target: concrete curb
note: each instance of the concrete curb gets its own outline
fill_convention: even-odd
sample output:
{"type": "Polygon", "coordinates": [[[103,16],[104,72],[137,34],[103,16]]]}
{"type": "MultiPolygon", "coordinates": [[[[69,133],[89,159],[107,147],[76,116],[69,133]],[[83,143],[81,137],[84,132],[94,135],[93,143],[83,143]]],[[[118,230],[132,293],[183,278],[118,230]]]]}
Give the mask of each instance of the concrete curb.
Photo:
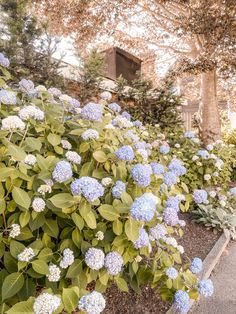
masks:
{"type": "MultiPolygon", "coordinates": [[[[230,237],[228,237],[224,234],[222,234],[213,247],[206,257],[203,262],[203,269],[201,273],[200,279],[208,279],[219,260],[223,252],[228,244],[230,240],[230,237]]],[[[190,309],[193,309],[196,305],[198,303],[199,299],[197,300],[191,300],[190,303],[190,309]]],[[[168,314],[176,314],[177,312],[174,307],[175,306],[171,306],[171,308],[165,313],[168,314]]]]}

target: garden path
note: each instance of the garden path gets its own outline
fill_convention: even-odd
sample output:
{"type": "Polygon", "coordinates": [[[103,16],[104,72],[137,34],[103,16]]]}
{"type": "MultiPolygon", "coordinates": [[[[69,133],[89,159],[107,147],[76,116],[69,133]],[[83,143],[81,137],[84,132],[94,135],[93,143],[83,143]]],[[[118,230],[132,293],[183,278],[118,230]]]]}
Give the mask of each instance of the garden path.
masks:
{"type": "Polygon", "coordinates": [[[214,284],[215,291],[213,297],[209,298],[202,298],[198,305],[190,312],[193,314],[236,314],[236,242],[231,242],[223,254],[218,265],[216,267],[212,274],[211,278],[214,284]]]}

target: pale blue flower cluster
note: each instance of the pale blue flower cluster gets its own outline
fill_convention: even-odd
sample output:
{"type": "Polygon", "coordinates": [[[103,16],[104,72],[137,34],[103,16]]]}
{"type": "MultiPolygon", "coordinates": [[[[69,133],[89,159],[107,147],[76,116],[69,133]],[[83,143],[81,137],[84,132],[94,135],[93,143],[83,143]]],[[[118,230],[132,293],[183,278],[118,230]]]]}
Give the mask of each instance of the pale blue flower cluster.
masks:
{"type": "Polygon", "coordinates": [[[80,103],[77,99],[73,98],[72,97],[69,101],[69,102],[72,106],[74,108],[79,108],[80,107],[80,103]]]}
{"type": "Polygon", "coordinates": [[[213,282],[209,279],[205,280],[201,280],[198,285],[198,287],[199,293],[205,297],[210,297],[212,296],[214,292],[214,289],[213,282]]]}
{"type": "Polygon", "coordinates": [[[81,136],[83,140],[87,141],[90,140],[97,140],[99,138],[99,134],[96,130],[92,129],[87,129],[87,130],[83,132],[81,136]]]}
{"type": "Polygon", "coordinates": [[[123,181],[118,180],[115,185],[112,189],[112,193],[113,197],[119,199],[121,198],[121,194],[126,190],[126,186],[125,183],[121,182],[123,181]]]}
{"type": "Polygon", "coordinates": [[[91,247],[93,248],[89,248],[85,255],[85,262],[88,267],[94,270],[98,270],[102,268],[103,268],[104,264],[105,255],[103,251],[101,249],[95,248],[91,247]]]}
{"type": "Polygon", "coordinates": [[[179,290],[175,293],[174,298],[174,306],[179,313],[181,314],[185,314],[189,311],[190,307],[190,298],[187,292],[186,292],[182,290],[179,290]]]}
{"type": "Polygon", "coordinates": [[[194,200],[196,204],[207,204],[208,202],[208,195],[207,191],[206,191],[202,189],[198,189],[196,190],[195,190],[193,194],[194,200]]]}
{"type": "Polygon", "coordinates": [[[0,102],[7,105],[16,105],[17,101],[16,94],[14,92],[2,89],[1,91],[0,89],[0,102]]]}
{"type": "Polygon", "coordinates": [[[121,110],[120,104],[119,106],[118,104],[114,102],[115,103],[112,103],[108,104],[108,108],[115,112],[118,112],[118,114],[121,110]]]}
{"type": "Polygon", "coordinates": [[[22,79],[19,83],[19,87],[22,92],[29,94],[33,92],[34,92],[34,88],[35,88],[33,81],[25,79],[22,79]]]}
{"type": "Polygon", "coordinates": [[[116,151],[115,154],[118,159],[125,161],[132,161],[134,159],[135,155],[133,150],[131,146],[130,145],[127,145],[123,146],[116,151]]]}
{"type": "Polygon", "coordinates": [[[144,141],[139,141],[135,143],[134,146],[136,149],[147,149],[148,148],[147,145],[148,143],[144,141]]]}
{"type": "Polygon", "coordinates": [[[139,235],[138,239],[134,242],[134,246],[136,249],[140,249],[140,248],[149,246],[150,243],[148,234],[144,228],[139,228],[139,235]]]}
{"type": "Polygon", "coordinates": [[[164,144],[162,145],[161,145],[159,149],[160,153],[164,154],[164,155],[169,153],[170,149],[169,145],[164,144]]]}
{"type": "Polygon", "coordinates": [[[132,130],[128,130],[124,135],[124,137],[129,139],[135,143],[139,141],[140,137],[135,133],[136,132],[132,130]]]}
{"type": "Polygon", "coordinates": [[[167,207],[175,209],[177,213],[179,210],[179,208],[180,200],[178,196],[170,196],[167,198],[166,205],[167,207]]]}
{"type": "Polygon", "coordinates": [[[7,68],[8,68],[10,64],[9,59],[5,57],[1,52],[0,54],[0,66],[7,68]]]}
{"type": "Polygon", "coordinates": [[[137,120],[136,120],[133,122],[134,126],[135,126],[139,128],[142,128],[143,125],[141,121],[137,120]]]}
{"type": "Polygon", "coordinates": [[[94,121],[100,121],[102,117],[103,113],[103,107],[99,104],[94,103],[90,102],[82,108],[81,113],[82,118],[87,120],[94,121]]]}
{"type": "Polygon", "coordinates": [[[152,168],[153,174],[156,175],[160,175],[165,173],[165,169],[163,165],[159,163],[155,162],[151,162],[150,164],[152,168]]]}
{"type": "Polygon", "coordinates": [[[173,226],[174,226],[178,224],[179,222],[179,220],[177,212],[174,208],[170,208],[168,207],[164,210],[163,215],[164,222],[168,225],[173,226]]]}
{"type": "Polygon", "coordinates": [[[173,158],[169,164],[168,167],[170,171],[174,172],[177,176],[181,176],[186,174],[186,169],[182,164],[182,163],[179,159],[175,158],[173,158]]]}
{"type": "Polygon", "coordinates": [[[119,253],[115,252],[111,252],[107,254],[105,258],[105,262],[104,265],[107,270],[108,274],[115,276],[119,274],[121,272],[123,264],[123,259],[121,255],[119,253]]]}
{"type": "Polygon", "coordinates": [[[166,172],[164,175],[163,182],[169,187],[176,184],[178,179],[178,178],[174,172],[170,171],[166,172]]]}
{"type": "Polygon", "coordinates": [[[150,239],[153,240],[158,240],[164,238],[167,233],[167,231],[166,227],[162,224],[157,224],[157,225],[151,228],[150,229],[150,239]]]}
{"type": "Polygon", "coordinates": [[[104,195],[104,187],[95,179],[90,177],[86,177],[86,176],[75,180],[72,182],[70,187],[73,195],[78,195],[82,194],[87,200],[87,201],[92,202],[96,201],[98,198],[104,195]]]}
{"type": "Polygon", "coordinates": [[[131,120],[131,115],[127,112],[125,111],[120,115],[125,118],[129,121],[131,120]]]}
{"type": "Polygon", "coordinates": [[[92,292],[88,294],[81,297],[79,301],[78,308],[79,310],[84,312],[87,314],[100,314],[105,308],[106,304],[105,300],[103,296],[100,292],[94,291],[92,291],[92,292]]]}
{"type": "Polygon", "coordinates": [[[57,163],[53,171],[52,176],[55,181],[61,183],[65,182],[71,178],[73,174],[71,164],[67,161],[62,160],[57,163]]]}
{"type": "Polygon", "coordinates": [[[165,272],[168,277],[173,280],[177,278],[178,276],[178,272],[174,267],[170,267],[166,269],[166,272],[165,272]]]}
{"type": "Polygon", "coordinates": [[[151,182],[151,178],[152,170],[151,166],[147,164],[143,165],[144,164],[135,164],[131,170],[131,176],[135,182],[138,186],[145,187],[149,186],[151,182]]]}
{"type": "Polygon", "coordinates": [[[196,136],[195,132],[191,131],[187,131],[184,133],[184,137],[187,138],[191,138],[189,139],[194,138],[196,137],[196,136]]]}
{"type": "Polygon", "coordinates": [[[232,188],[229,190],[232,195],[235,196],[236,196],[236,187],[235,187],[233,188],[232,188]]]}
{"type": "Polygon", "coordinates": [[[147,221],[147,222],[152,220],[154,216],[156,210],[156,206],[158,201],[157,197],[151,193],[145,193],[141,196],[136,198],[133,203],[130,210],[131,216],[134,219],[138,221],[147,221]]]}
{"type": "Polygon", "coordinates": [[[62,92],[58,89],[54,87],[50,88],[48,90],[49,93],[56,97],[60,97],[62,94],[62,92]]]}
{"type": "Polygon", "coordinates": [[[189,270],[190,268],[190,271],[194,274],[199,274],[202,270],[202,264],[203,264],[201,259],[196,257],[197,258],[194,258],[191,264],[189,270]]]}
{"type": "Polygon", "coordinates": [[[207,159],[209,156],[209,152],[206,150],[198,150],[197,154],[196,155],[201,157],[203,159],[207,159]]]}

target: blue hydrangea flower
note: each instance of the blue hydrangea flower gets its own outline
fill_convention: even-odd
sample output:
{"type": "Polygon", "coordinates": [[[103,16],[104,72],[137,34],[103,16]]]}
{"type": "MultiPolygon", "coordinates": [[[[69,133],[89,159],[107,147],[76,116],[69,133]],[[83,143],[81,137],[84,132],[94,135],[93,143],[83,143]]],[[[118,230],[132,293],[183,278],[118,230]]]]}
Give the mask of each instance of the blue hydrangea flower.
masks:
{"type": "Polygon", "coordinates": [[[1,91],[0,89],[0,102],[7,105],[16,105],[17,101],[16,94],[14,92],[2,89],[1,91]]]}
{"type": "Polygon", "coordinates": [[[127,112],[125,111],[120,115],[130,121],[131,119],[131,115],[127,112]]]}
{"type": "Polygon", "coordinates": [[[104,253],[101,249],[95,248],[91,247],[93,248],[89,248],[85,255],[85,262],[89,268],[94,269],[92,270],[97,270],[101,269],[104,265],[105,254],[104,253]]]}
{"type": "Polygon", "coordinates": [[[73,107],[74,108],[79,108],[80,107],[80,103],[77,99],[73,98],[72,97],[69,101],[69,102],[73,107]]]}
{"type": "Polygon", "coordinates": [[[136,149],[146,149],[147,147],[147,142],[143,141],[139,141],[135,143],[134,146],[136,149]]]}
{"type": "Polygon", "coordinates": [[[166,272],[165,272],[168,277],[173,280],[177,278],[178,276],[178,272],[174,267],[170,267],[166,269],[166,272]]]}
{"type": "Polygon", "coordinates": [[[196,155],[202,157],[200,158],[207,159],[209,156],[209,152],[206,150],[199,150],[196,155]]]}
{"type": "Polygon", "coordinates": [[[102,117],[103,113],[103,107],[99,104],[93,103],[91,102],[89,103],[83,107],[81,111],[81,115],[83,118],[84,119],[92,121],[100,121],[102,117]]]}
{"type": "Polygon", "coordinates": [[[174,172],[177,176],[181,176],[186,174],[186,169],[182,164],[182,163],[179,159],[175,158],[173,158],[169,164],[168,167],[170,171],[174,172]]]}
{"type": "Polygon", "coordinates": [[[120,104],[119,106],[118,104],[114,102],[115,103],[112,103],[108,104],[108,108],[115,112],[118,112],[118,114],[121,110],[120,104]]]}
{"type": "Polygon", "coordinates": [[[8,68],[10,64],[9,59],[5,57],[1,52],[0,54],[0,65],[3,67],[8,68]]]}
{"type": "Polygon", "coordinates": [[[174,209],[175,209],[178,213],[179,209],[180,200],[178,196],[169,196],[166,202],[166,206],[174,209]]]}
{"type": "Polygon", "coordinates": [[[156,175],[160,175],[165,173],[165,169],[163,165],[159,163],[153,162],[150,163],[150,164],[152,168],[153,174],[156,175]]]}
{"type": "Polygon", "coordinates": [[[187,292],[180,290],[179,290],[175,293],[174,298],[174,306],[179,313],[181,314],[185,314],[189,311],[190,307],[190,298],[187,292]]]}
{"type": "Polygon", "coordinates": [[[56,97],[60,97],[62,94],[62,92],[58,89],[54,87],[52,87],[48,89],[48,92],[54,96],[56,97]]]}
{"type": "Polygon", "coordinates": [[[131,170],[131,176],[137,185],[142,187],[146,187],[150,185],[151,181],[151,179],[152,169],[150,165],[137,164],[133,166],[133,167],[131,170]]]}
{"type": "Polygon", "coordinates": [[[196,204],[207,204],[208,202],[208,195],[207,191],[206,191],[202,189],[198,189],[196,190],[195,190],[193,194],[194,200],[196,204]]]}
{"type": "Polygon", "coordinates": [[[178,179],[178,178],[174,172],[170,171],[168,173],[167,171],[164,175],[163,182],[169,187],[176,184],[178,179]]]}
{"type": "Polygon", "coordinates": [[[124,137],[129,139],[135,143],[139,141],[140,137],[136,134],[134,130],[128,130],[124,135],[124,137]]]}
{"type": "Polygon", "coordinates": [[[178,215],[176,210],[172,208],[166,208],[163,213],[163,218],[165,223],[171,226],[174,226],[178,224],[179,222],[179,220],[178,215]]]}
{"type": "Polygon", "coordinates": [[[199,274],[202,270],[202,261],[201,259],[196,257],[197,258],[194,258],[191,264],[189,270],[190,268],[190,271],[194,274],[199,274]]]}
{"type": "Polygon", "coordinates": [[[191,131],[187,131],[184,133],[184,137],[187,138],[191,138],[189,139],[194,138],[195,138],[196,135],[195,132],[191,131]]]}
{"type": "Polygon", "coordinates": [[[127,161],[131,161],[133,160],[135,156],[132,148],[130,145],[125,145],[118,149],[115,153],[116,157],[120,159],[121,160],[127,161]]]}
{"type": "Polygon", "coordinates": [[[201,280],[198,285],[199,293],[205,297],[210,297],[212,296],[214,292],[214,289],[213,282],[209,279],[205,280],[201,280]]]}
{"type": "Polygon", "coordinates": [[[22,79],[19,83],[19,87],[21,91],[28,94],[34,92],[34,86],[35,88],[33,81],[25,79],[22,79]]]}
{"type": "Polygon", "coordinates": [[[53,171],[52,175],[53,179],[57,182],[62,183],[70,179],[73,175],[71,164],[67,161],[62,160],[64,161],[59,161],[56,165],[53,171]]]}
{"type": "Polygon", "coordinates": [[[143,125],[141,121],[137,120],[136,120],[133,122],[134,126],[135,126],[139,128],[141,128],[143,125]]]}
{"type": "Polygon", "coordinates": [[[123,264],[123,259],[121,255],[119,253],[115,252],[111,252],[107,254],[105,258],[105,262],[104,265],[107,270],[108,274],[115,276],[119,274],[121,272],[123,264]]]}
{"type": "Polygon", "coordinates": [[[98,198],[104,195],[104,188],[96,179],[89,177],[81,177],[81,178],[74,180],[71,184],[70,188],[73,195],[78,195],[82,194],[87,200],[87,201],[92,202],[96,201],[98,198]]]}
{"type": "Polygon", "coordinates": [[[154,227],[150,228],[150,240],[158,240],[164,238],[167,233],[167,230],[165,226],[163,225],[165,224],[158,224],[154,227]]]}
{"type": "Polygon", "coordinates": [[[158,198],[154,195],[151,193],[144,193],[143,195],[135,199],[132,205],[130,210],[131,216],[134,219],[140,221],[147,221],[147,222],[152,220],[154,216],[156,210],[156,206],[158,202],[158,198]]]}
{"type": "Polygon", "coordinates": [[[161,145],[159,149],[160,153],[164,154],[164,155],[169,153],[170,149],[170,147],[168,145],[164,144],[162,145],[161,145]]]}
{"type": "Polygon", "coordinates": [[[81,136],[83,139],[84,140],[86,141],[91,140],[95,140],[99,138],[99,134],[96,130],[92,129],[87,129],[87,130],[83,132],[81,136]]]}
{"type": "Polygon", "coordinates": [[[235,187],[233,188],[232,188],[229,190],[232,195],[235,196],[236,196],[236,187],[235,187]]]}
{"type": "Polygon", "coordinates": [[[112,194],[114,198],[120,199],[121,197],[122,191],[123,193],[126,189],[126,187],[125,183],[121,182],[123,181],[118,180],[115,185],[112,189],[112,194]]]}
{"type": "Polygon", "coordinates": [[[140,249],[140,248],[149,246],[149,242],[150,243],[148,234],[144,228],[139,228],[139,235],[138,239],[134,242],[134,246],[136,249],[140,249]]]}

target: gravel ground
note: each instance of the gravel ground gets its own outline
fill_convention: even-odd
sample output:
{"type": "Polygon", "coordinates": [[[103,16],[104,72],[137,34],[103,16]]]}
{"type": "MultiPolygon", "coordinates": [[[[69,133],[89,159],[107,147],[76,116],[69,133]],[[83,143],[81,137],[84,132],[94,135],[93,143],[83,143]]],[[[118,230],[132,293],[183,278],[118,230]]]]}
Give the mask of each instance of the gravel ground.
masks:
{"type": "MultiPolygon", "coordinates": [[[[171,304],[168,304],[162,301],[160,297],[156,294],[154,290],[147,286],[144,286],[141,290],[140,294],[137,294],[132,291],[128,293],[119,291],[114,284],[106,293],[106,298],[107,304],[106,308],[103,312],[103,314],[154,314],[163,314],[168,310],[171,304]]],[[[183,261],[188,261],[188,258],[200,257],[200,258],[204,259],[221,234],[215,234],[211,231],[206,229],[204,226],[194,223],[190,218],[190,214],[181,214],[180,218],[186,220],[186,226],[184,229],[184,235],[178,242],[185,247],[185,253],[183,256],[183,261]]]]}

